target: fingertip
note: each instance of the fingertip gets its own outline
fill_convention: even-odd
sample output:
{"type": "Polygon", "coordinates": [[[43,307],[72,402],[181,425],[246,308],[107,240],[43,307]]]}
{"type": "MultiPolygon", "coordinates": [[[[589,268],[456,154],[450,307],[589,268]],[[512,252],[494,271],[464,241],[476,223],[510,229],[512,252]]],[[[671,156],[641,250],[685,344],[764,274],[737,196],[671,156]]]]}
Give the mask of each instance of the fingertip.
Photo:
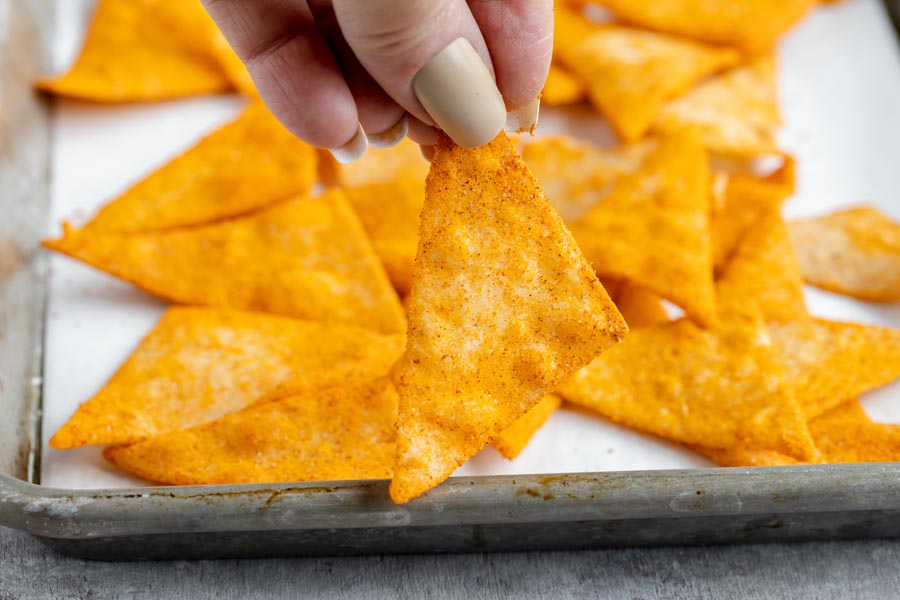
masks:
{"type": "Polygon", "coordinates": [[[434,146],[437,142],[437,130],[433,127],[424,123],[410,115],[408,118],[408,137],[417,143],[423,146],[434,146]]]}

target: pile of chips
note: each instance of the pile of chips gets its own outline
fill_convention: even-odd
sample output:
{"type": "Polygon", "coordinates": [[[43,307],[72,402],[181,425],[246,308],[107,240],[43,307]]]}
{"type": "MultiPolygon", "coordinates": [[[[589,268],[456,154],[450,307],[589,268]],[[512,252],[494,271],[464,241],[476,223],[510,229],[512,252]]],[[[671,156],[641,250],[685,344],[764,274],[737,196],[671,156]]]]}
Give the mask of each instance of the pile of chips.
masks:
{"type": "Polygon", "coordinates": [[[805,308],[803,283],[873,302],[900,301],[900,226],[871,207],[786,224],[780,210],[794,190],[794,159],[778,149],[774,45],[817,1],[602,0],[599,4],[561,3],[557,8],[555,61],[543,96],[545,105],[590,102],[608,121],[622,145],[602,149],[570,136],[511,139],[504,134],[476,150],[464,150],[442,136],[430,167],[410,141],[343,167],[288,134],[257,99],[250,78],[197,3],[178,0],[100,0],[82,54],[69,73],[38,83],[47,93],[97,102],[147,101],[239,90],[250,98],[242,114],[111,201],[83,226],[64,225],[63,235],[44,244],[174,304],[103,389],[86,401],[49,442],[58,449],[104,444],[107,460],[152,481],[176,484],[234,483],[392,478],[391,497],[400,504],[428,491],[488,444],[513,460],[556,408],[569,401],[623,425],[682,444],[725,466],[900,460],[900,427],[871,422],[857,397],[900,376],[900,330],[817,319],[805,308]],[[774,157],[780,166],[761,175],[758,159],[774,157]]]}

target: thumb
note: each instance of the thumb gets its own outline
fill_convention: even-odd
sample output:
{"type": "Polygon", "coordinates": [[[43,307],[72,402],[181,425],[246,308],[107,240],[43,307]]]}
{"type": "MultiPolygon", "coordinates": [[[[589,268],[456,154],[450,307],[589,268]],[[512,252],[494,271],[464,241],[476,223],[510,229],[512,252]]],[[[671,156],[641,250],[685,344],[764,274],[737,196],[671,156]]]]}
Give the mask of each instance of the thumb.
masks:
{"type": "Polygon", "coordinates": [[[502,129],[507,119],[506,106],[497,86],[488,49],[477,23],[465,0],[409,0],[399,3],[394,0],[333,0],[334,11],[347,42],[360,62],[378,83],[396,102],[421,121],[441,127],[459,146],[474,147],[490,142],[502,129]]]}

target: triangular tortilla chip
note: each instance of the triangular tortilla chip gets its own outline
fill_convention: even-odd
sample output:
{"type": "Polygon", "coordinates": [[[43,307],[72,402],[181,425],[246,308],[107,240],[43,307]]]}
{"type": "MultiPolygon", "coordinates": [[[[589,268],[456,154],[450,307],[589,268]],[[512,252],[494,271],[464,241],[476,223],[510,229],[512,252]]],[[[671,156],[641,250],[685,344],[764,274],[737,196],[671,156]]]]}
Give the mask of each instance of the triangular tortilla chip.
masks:
{"type": "Polygon", "coordinates": [[[600,149],[586,142],[567,136],[562,135],[526,141],[522,145],[522,157],[543,188],[546,195],[566,223],[572,223],[581,217],[611,192],[615,183],[622,175],[637,172],[647,154],[655,147],[654,143],[623,145],[610,149],[600,149]]]}
{"type": "Polygon", "coordinates": [[[397,292],[403,295],[408,293],[412,284],[412,274],[418,242],[419,216],[424,202],[425,188],[424,179],[408,172],[402,172],[391,182],[371,184],[346,190],[347,197],[357,214],[374,248],[397,292]]]}
{"type": "Polygon", "coordinates": [[[745,298],[754,298],[760,305],[764,318],[769,322],[785,323],[806,320],[808,314],[803,293],[803,280],[787,227],[779,212],[775,211],[763,215],[747,229],[744,236],[730,260],[728,268],[733,274],[735,283],[739,290],[738,295],[745,298]]]}
{"type": "Polygon", "coordinates": [[[538,429],[542,427],[550,416],[554,412],[561,406],[562,400],[557,394],[548,394],[535,406],[494,439],[491,444],[499,453],[509,460],[513,460],[522,452],[538,429]]]}
{"type": "Polygon", "coordinates": [[[572,237],[503,132],[492,142],[472,151],[455,146],[446,136],[441,135],[428,178],[410,301],[407,350],[394,372],[400,396],[398,427],[398,459],[390,494],[396,503],[404,503],[443,481],[459,466],[551,392],[562,379],[623,337],[627,328],[572,237]]]}
{"type": "Polygon", "coordinates": [[[824,289],[869,301],[884,302],[900,301],[900,225],[873,207],[860,207],[843,210],[814,219],[795,221],[790,226],[803,274],[807,282],[824,289]]]}
{"type": "Polygon", "coordinates": [[[194,146],[138,183],[118,198],[103,207],[84,229],[91,232],[141,233],[205,224],[246,214],[309,192],[316,181],[316,152],[282,127],[263,104],[255,103],[243,111],[238,118],[211,133],[194,146]]]}
{"type": "Polygon", "coordinates": [[[747,173],[715,173],[711,181],[713,215],[711,221],[714,265],[717,272],[724,269],[748,228],[764,214],[779,211],[784,202],[795,192],[795,161],[791,156],[784,155],[784,164],[765,177],[759,178],[747,173]]]}
{"type": "Polygon", "coordinates": [[[119,102],[157,100],[226,92],[232,87],[211,50],[207,34],[211,20],[198,0],[101,0],[95,10],[81,54],[72,68],[65,75],[40,81],[37,85],[43,91],[57,95],[99,102],[119,102]]]}
{"type": "Polygon", "coordinates": [[[327,385],[352,379],[385,375],[403,350],[404,338],[401,334],[388,336],[358,328],[309,322],[255,313],[195,308],[173,308],[168,310],[158,324],[98,394],[80,406],[74,415],[50,440],[50,447],[64,449],[96,444],[120,444],[205,423],[242,408],[281,385],[292,388],[304,385],[327,385]]]}
{"type": "Polygon", "coordinates": [[[847,399],[857,397],[868,391],[882,386],[900,377],[900,330],[861,324],[830,321],[823,319],[814,319],[810,322],[770,324],[769,329],[780,354],[787,380],[795,384],[798,400],[809,420],[835,407],[847,399]]]}
{"type": "Polygon", "coordinates": [[[754,53],[769,49],[776,43],[777,39],[814,6],[818,0],[740,0],[736,1],[704,0],[594,0],[608,8],[620,19],[646,28],[682,35],[715,44],[734,45],[748,52],[754,53]]]}
{"type": "Polygon", "coordinates": [[[558,60],[565,66],[570,66],[573,55],[582,41],[605,25],[599,25],[585,17],[580,8],[563,2],[556,2],[554,8],[554,20],[553,53],[554,60],[558,60]]]}
{"type": "Polygon", "coordinates": [[[666,104],[660,111],[652,130],[664,134],[670,134],[688,126],[699,127],[705,143],[712,152],[730,156],[749,157],[779,153],[773,134],[781,123],[777,105],[775,82],[775,61],[771,56],[745,66],[738,67],[700,85],[681,97],[666,104]]]}
{"type": "Polygon", "coordinates": [[[397,393],[386,377],[379,380],[340,384],[329,387],[314,387],[294,395],[263,400],[205,425],[148,439],[130,446],[112,446],[103,451],[105,458],[122,469],[154,481],[180,485],[190,485],[383,479],[391,476],[395,451],[395,434],[393,426],[397,409],[397,393]]]}
{"type": "Polygon", "coordinates": [[[68,255],[122,279],[160,297],[182,304],[263,311],[293,317],[363,326],[387,333],[402,332],[406,326],[400,303],[359,222],[341,192],[333,190],[318,198],[288,201],[252,215],[207,226],[156,233],[130,235],[94,233],[67,227],[63,238],[44,242],[45,246],[68,255]]]}
{"type": "Polygon", "coordinates": [[[622,27],[606,27],[588,36],[569,55],[568,65],[572,71],[587,83],[590,100],[607,119],[617,134],[626,142],[636,142],[645,136],[665,102],[679,96],[703,79],[738,62],[739,54],[734,50],[715,47],[651,32],[622,27]]]}
{"type": "Polygon", "coordinates": [[[577,103],[586,97],[587,88],[583,81],[559,65],[552,64],[548,73],[547,79],[541,94],[541,103],[548,106],[559,106],[577,103]]]}
{"type": "Polygon", "coordinates": [[[654,294],[639,286],[629,283],[624,283],[617,291],[609,293],[630,329],[641,328],[666,323],[671,320],[667,311],[660,298],[654,294]]]}
{"type": "Polygon", "coordinates": [[[640,285],[683,308],[690,317],[705,325],[715,321],[715,300],[709,222],[708,157],[699,139],[693,131],[684,131],[670,138],[660,140],[658,147],[646,158],[640,173],[620,178],[610,194],[571,226],[573,234],[600,277],[625,280],[640,285]]]}

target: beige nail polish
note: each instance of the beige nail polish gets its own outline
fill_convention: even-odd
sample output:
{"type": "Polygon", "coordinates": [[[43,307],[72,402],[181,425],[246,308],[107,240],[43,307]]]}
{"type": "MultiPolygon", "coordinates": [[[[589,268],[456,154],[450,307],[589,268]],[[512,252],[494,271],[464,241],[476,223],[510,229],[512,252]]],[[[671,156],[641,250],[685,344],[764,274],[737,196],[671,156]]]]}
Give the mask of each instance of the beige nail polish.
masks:
{"type": "Polygon", "coordinates": [[[503,128],[507,117],[506,106],[491,74],[469,41],[464,38],[458,38],[447,46],[420,69],[413,80],[413,89],[420,102],[435,122],[458,145],[471,148],[490,142],[503,128]]]}
{"type": "Polygon", "coordinates": [[[534,100],[508,113],[505,129],[516,132],[527,132],[532,133],[537,126],[539,121],[540,105],[540,98],[535,98],[534,100]]]}
{"type": "Polygon", "coordinates": [[[396,146],[407,136],[409,128],[407,115],[404,113],[400,120],[394,125],[385,131],[375,134],[367,134],[369,145],[374,148],[383,149],[387,149],[396,146]]]}
{"type": "Polygon", "coordinates": [[[368,148],[368,139],[365,132],[360,124],[351,140],[344,145],[338,148],[330,149],[331,153],[338,162],[342,164],[349,164],[361,158],[368,148]]]}

